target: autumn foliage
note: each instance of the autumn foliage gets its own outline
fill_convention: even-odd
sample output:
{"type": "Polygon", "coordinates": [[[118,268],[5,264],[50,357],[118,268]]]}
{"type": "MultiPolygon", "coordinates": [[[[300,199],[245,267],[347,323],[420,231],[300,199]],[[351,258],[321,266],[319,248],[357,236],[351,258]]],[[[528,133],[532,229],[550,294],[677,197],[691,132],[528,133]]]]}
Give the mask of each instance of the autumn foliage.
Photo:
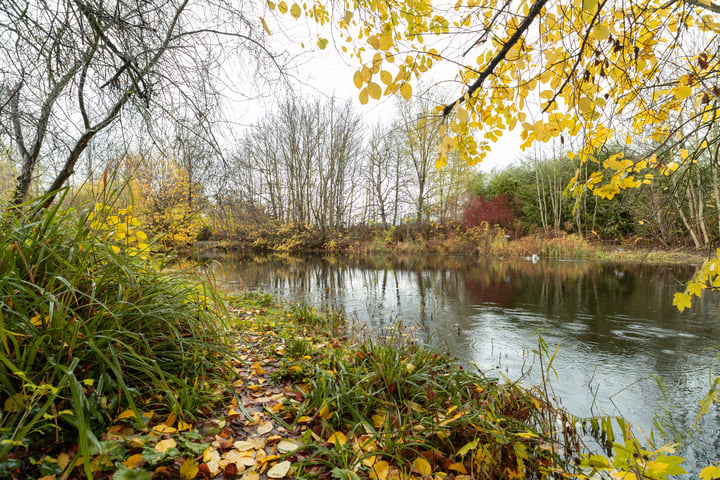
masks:
{"type": "Polygon", "coordinates": [[[513,201],[507,195],[503,194],[490,199],[482,196],[477,196],[470,201],[466,206],[463,213],[463,219],[466,227],[478,226],[486,222],[490,225],[497,225],[508,229],[513,227],[517,220],[516,212],[517,208],[513,201]]]}

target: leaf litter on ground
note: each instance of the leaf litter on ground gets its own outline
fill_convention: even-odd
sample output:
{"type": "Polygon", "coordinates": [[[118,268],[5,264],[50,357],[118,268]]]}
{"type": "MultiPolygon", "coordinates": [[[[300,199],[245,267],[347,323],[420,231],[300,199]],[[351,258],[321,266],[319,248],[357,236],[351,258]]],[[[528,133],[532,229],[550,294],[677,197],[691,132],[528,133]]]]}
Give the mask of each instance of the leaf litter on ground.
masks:
{"type": "MultiPolygon", "coordinates": [[[[478,474],[523,478],[533,470],[549,473],[567,469],[553,452],[561,446],[555,437],[537,431],[541,401],[481,377],[469,377],[456,366],[453,374],[444,371],[447,366],[436,354],[420,354],[412,358],[402,347],[382,350],[366,345],[359,347],[344,338],[304,324],[286,308],[251,308],[239,301],[228,310],[235,316],[237,326],[233,360],[226,366],[231,378],[214,408],[208,407],[193,421],[170,414],[163,418],[152,411],[143,411],[140,422],[133,411],[122,412],[100,440],[103,446],[90,460],[97,479],[226,479],[259,480],[304,477],[322,480],[399,479],[469,480],[478,474]],[[431,382],[449,374],[458,383],[456,391],[443,391],[445,385],[431,382]],[[354,378],[347,392],[333,390],[333,381],[341,385],[345,377],[354,378]],[[400,351],[400,357],[379,358],[400,351]],[[417,386],[422,394],[410,392],[417,386]],[[471,411],[485,407],[486,412],[471,411]]],[[[41,480],[85,478],[75,449],[60,454],[56,461],[63,473],[48,475],[41,480]]]]}

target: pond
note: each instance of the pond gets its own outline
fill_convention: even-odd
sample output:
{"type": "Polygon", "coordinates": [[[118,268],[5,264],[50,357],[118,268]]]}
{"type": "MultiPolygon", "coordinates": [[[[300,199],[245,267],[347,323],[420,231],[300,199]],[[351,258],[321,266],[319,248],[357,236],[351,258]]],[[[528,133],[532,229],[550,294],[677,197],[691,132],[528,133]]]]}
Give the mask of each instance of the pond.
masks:
{"type": "MultiPolygon", "coordinates": [[[[505,376],[531,385],[540,382],[541,374],[537,357],[530,352],[538,347],[539,334],[552,350],[559,344],[551,385],[562,405],[576,416],[621,415],[650,435],[655,420],[663,418],[682,431],[694,424],[700,401],[714,378],[711,370],[720,346],[720,298],[708,293],[689,312],[679,313],[672,305],[673,296],[693,274],[696,267],[631,264],[612,264],[582,261],[476,259],[468,257],[417,257],[329,258],[225,257],[214,264],[218,280],[238,289],[261,289],[289,301],[301,301],[317,307],[344,311],[347,320],[371,333],[385,332],[398,324],[408,327],[418,339],[450,354],[468,367],[477,367],[489,375],[505,376]]],[[[695,437],[683,453],[688,456],[687,469],[698,473],[701,466],[716,462],[720,456],[720,416],[714,406],[703,420],[704,431],[695,437]]]]}

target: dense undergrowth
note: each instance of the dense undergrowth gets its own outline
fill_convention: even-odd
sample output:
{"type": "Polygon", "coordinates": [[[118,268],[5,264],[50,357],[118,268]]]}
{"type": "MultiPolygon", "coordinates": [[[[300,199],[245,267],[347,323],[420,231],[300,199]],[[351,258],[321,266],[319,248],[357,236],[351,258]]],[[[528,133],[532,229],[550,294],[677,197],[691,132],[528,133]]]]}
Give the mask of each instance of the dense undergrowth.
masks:
{"type": "Polygon", "coordinates": [[[0,477],[11,475],[15,478],[39,477],[40,456],[54,456],[72,444],[80,452],[75,461],[98,449],[98,437],[121,410],[147,408],[189,414],[207,401],[207,371],[223,357],[225,318],[214,291],[201,283],[190,282],[185,276],[165,273],[161,262],[151,256],[130,210],[111,213],[105,206],[83,211],[53,209],[33,216],[26,205],[3,215],[0,237],[0,437],[0,477]]]}

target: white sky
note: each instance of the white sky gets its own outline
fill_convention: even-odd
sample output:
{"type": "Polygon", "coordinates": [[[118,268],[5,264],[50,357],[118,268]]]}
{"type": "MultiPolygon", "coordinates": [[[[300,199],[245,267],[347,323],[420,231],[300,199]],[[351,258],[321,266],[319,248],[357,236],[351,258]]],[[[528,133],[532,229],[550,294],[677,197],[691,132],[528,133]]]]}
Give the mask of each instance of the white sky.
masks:
{"type": "MultiPolygon", "coordinates": [[[[279,27],[276,22],[279,18],[265,17],[273,34],[270,37],[271,43],[285,50],[293,57],[296,70],[296,80],[292,82],[292,87],[299,95],[318,96],[333,96],[342,101],[350,98],[353,105],[369,125],[390,120],[395,117],[394,106],[395,98],[383,97],[379,101],[371,99],[367,105],[361,105],[358,99],[358,91],[353,82],[353,76],[359,65],[356,60],[336,49],[332,37],[326,49],[322,50],[316,45],[316,36],[310,33],[316,27],[301,20],[292,20],[279,27]]],[[[486,158],[478,167],[481,171],[489,171],[495,168],[503,168],[521,157],[519,128],[515,129],[495,144],[486,158]]],[[[261,101],[256,105],[248,105],[248,111],[256,113],[249,116],[259,116],[273,106],[267,101],[261,101]]],[[[454,73],[450,70],[444,80],[452,80],[454,73]]],[[[246,114],[242,123],[247,124],[250,119],[246,114]]],[[[330,38],[330,31],[325,31],[322,36],[330,38]]]]}

